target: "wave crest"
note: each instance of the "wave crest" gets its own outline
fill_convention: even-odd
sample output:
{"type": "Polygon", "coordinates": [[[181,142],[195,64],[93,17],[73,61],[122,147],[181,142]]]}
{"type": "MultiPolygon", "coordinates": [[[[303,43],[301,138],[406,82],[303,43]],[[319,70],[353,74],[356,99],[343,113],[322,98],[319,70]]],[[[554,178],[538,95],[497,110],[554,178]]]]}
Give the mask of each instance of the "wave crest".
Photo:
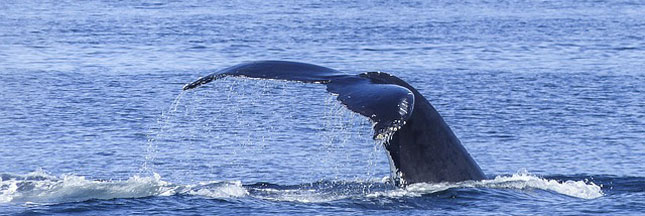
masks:
{"type": "Polygon", "coordinates": [[[376,192],[368,195],[368,197],[377,197],[381,196],[392,197],[415,196],[439,192],[455,188],[483,188],[506,189],[512,189],[523,190],[536,189],[555,192],[563,195],[585,199],[595,199],[603,196],[602,187],[586,180],[574,181],[570,180],[564,181],[542,178],[524,171],[508,176],[497,176],[493,179],[477,181],[467,181],[455,183],[419,183],[410,185],[404,189],[380,192],[376,192]]]}
{"type": "Polygon", "coordinates": [[[24,175],[16,175],[4,174],[0,175],[0,203],[7,203],[11,202],[22,203],[56,203],[77,202],[95,199],[106,200],[120,198],[137,198],[153,196],[170,196],[178,194],[183,194],[201,196],[212,198],[220,198],[244,196],[248,194],[242,186],[241,182],[211,182],[201,183],[194,185],[177,185],[161,180],[161,176],[156,173],[148,177],[133,176],[126,180],[107,181],[101,180],[89,180],[82,176],[68,175],[63,175],[59,177],[53,176],[41,171],[37,171],[24,175]]]}

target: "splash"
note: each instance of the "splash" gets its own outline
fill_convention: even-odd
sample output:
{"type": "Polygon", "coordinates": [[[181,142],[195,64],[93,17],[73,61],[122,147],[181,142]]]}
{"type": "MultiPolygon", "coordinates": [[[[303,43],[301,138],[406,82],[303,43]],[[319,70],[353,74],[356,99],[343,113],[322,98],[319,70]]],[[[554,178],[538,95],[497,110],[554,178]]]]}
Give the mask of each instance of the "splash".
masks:
{"type": "Polygon", "coordinates": [[[398,188],[377,179],[366,181],[344,181],[320,182],[289,186],[272,185],[272,186],[243,185],[241,181],[210,181],[184,185],[163,181],[159,174],[144,177],[134,176],[124,180],[92,180],[82,176],[68,175],[54,176],[42,171],[37,171],[24,175],[0,174],[0,203],[15,203],[48,204],[78,202],[93,200],[128,199],[159,196],[171,196],[180,195],[195,196],[210,199],[234,199],[246,197],[270,201],[310,203],[325,203],[345,199],[362,200],[366,198],[387,198],[418,197],[457,188],[507,189],[524,191],[537,190],[549,191],[567,196],[585,199],[592,199],[604,196],[601,187],[591,182],[583,181],[561,181],[542,178],[526,173],[519,173],[509,176],[499,176],[493,179],[478,181],[468,181],[457,183],[446,183],[432,184],[422,183],[410,185],[406,188],[398,188]]]}
{"type": "Polygon", "coordinates": [[[8,175],[4,175],[0,183],[0,202],[47,203],[53,203],[74,202],[95,199],[135,198],[151,196],[160,194],[169,183],[160,180],[160,176],[156,175],[152,177],[141,177],[135,176],[123,181],[105,181],[89,180],[82,176],[66,175],[58,177],[49,175],[41,171],[36,171],[22,176],[18,175],[14,176],[8,175]]]}
{"type": "Polygon", "coordinates": [[[537,189],[556,192],[557,193],[573,197],[585,199],[593,199],[601,197],[604,195],[602,191],[601,187],[592,182],[588,182],[583,180],[577,181],[568,180],[566,181],[561,181],[550,179],[541,178],[527,173],[518,173],[511,176],[498,176],[494,179],[481,181],[481,186],[492,188],[499,188],[518,189],[522,190],[527,189],[537,189]]]}
{"type": "Polygon", "coordinates": [[[400,197],[409,196],[416,197],[425,194],[429,194],[443,191],[455,188],[485,188],[504,189],[531,190],[535,189],[549,191],[568,196],[584,199],[594,199],[604,196],[601,187],[592,182],[582,181],[574,181],[570,180],[566,181],[561,181],[543,178],[533,175],[524,171],[509,176],[498,176],[492,179],[477,181],[467,181],[456,183],[439,183],[435,184],[423,183],[419,183],[410,185],[404,189],[400,189],[369,194],[368,197],[400,197]]]}
{"type": "Polygon", "coordinates": [[[156,133],[151,133],[147,141],[145,160],[141,166],[139,173],[142,174],[150,174],[154,173],[153,163],[156,158],[157,152],[157,144],[158,140],[162,139],[167,133],[167,131],[170,127],[169,122],[172,116],[172,114],[176,112],[181,101],[182,97],[185,93],[184,91],[181,91],[173,101],[167,111],[163,111],[157,122],[158,129],[157,127],[156,133]]]}
{"type": "Polygon", "coordinates": [[[383,157],[384,151],[377,144],[373,147],[371,124],[368,119],[348,110],[332,96],[324,91],[324,86],[282,82],[273,80],[252,81],[247,79],[229,77],[218,81],[209,86],[198,91],[186,91],[175,112],[166,112],[157,127],[166,129],[155,130],[149,145],[152,149],[146,158],[145,169],[157,163],[154,172],[163,173],[165,177],[183,181],[185,176],[201,176],[206,178],[237,179],[241,176],[248,180],[285,179],[282,183],[295,182],[311,182],[328,178],[344,179],[385,174],[381,170],[387,167],[387,159],[383,157]],[[312,101],[305,106],[298,102],[304,99],[312,101]],[[173,176],[178,170],[182,170],[183,176],[173,176]],[[269,168],[260,172],[255,171],[258,167],[269,168]],[[295,172],[285,167],[293,168],[301,171],[295,172]],[[298,149],[298,151],[285,151],[285,149],[298,149]],[[322,96],[327,100],[319,100],[322,96]]]}
{"type": "Polygon", "coordinates": [[[4,174],[0,175],[0,203],[26,203],[43,204],[77,202],[97,199],[102,200],[107,200],[121,198],[138,198],[154,196],[162,196],[185,195],[201,196],[209,198],[225,198],[246,196],[248,194],[242,186],[241,182],[218,182],[214,181],[190,185],[177,185],[161,180],[161,176],[155,173],[149,177],[134,176],[124,180],[91,180],[81,176],[70,175],[54,176],[48,174],[43,171],[36,171],[25,175],[18,175],[4,174]]]}

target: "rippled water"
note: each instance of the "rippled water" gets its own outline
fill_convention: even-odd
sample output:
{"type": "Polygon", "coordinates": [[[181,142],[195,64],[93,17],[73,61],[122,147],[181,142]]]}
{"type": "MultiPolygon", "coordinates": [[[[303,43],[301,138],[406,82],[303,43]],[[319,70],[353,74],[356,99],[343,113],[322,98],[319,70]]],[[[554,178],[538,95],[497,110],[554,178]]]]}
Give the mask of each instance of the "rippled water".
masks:
{"type": "Polygon", "coordinates": [[[605,214],[638,215],[645,211],[645,171],[641,162],[645,155],[645,17],[645,4],[641,1],[560,1],[284,2],[131,1],[127,2],[25,1],[2,1],[0,11],[0,214],[211,214],[417,214],[465,215],[506,214],[605,214]],[[320,85],[230,78],[214,82],[193,91],[181,92],[181,86],[217,69],[245,61],[266,59],[289,60],[318,64],[350,73],[382,71],[397,75],[419,89],[439,111],[486,174],[489,180],[448,184],[416,184],[401,190],[386,182],[390,171],[384,150],[371,139],[371,124],[367,119],[346,110],[320,85]]]}

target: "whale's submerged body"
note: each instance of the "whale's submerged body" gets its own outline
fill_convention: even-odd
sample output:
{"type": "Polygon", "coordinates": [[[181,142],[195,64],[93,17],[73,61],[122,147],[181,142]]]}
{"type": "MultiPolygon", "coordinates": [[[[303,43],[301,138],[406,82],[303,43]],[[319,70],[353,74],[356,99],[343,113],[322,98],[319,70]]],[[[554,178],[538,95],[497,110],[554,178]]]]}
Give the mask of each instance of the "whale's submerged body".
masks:
{"type": "Polygon", "coordinates": [[[393,180],[398,185],[404,186],[410,184],[424,182],[432,183],[441,182],[455,182],[469,180],[480,180],[485,178],[484,174],[443,119],[430,103],[415,89],[407,83],[396,77],[382,72],[371,72],[354,75],[350,75],[325,67],[305,63],[281,61],[259,61],[240,64],[220,70],[212,74],[185,85],[183,89],[188,90],[227,76],[294,81],[323,84],[327,85],[327,91],[338,95],[337,99],[349,109],[369,118],[374,124],[374,139],[383,139],[385,148],[389,156],[393,180]]]}

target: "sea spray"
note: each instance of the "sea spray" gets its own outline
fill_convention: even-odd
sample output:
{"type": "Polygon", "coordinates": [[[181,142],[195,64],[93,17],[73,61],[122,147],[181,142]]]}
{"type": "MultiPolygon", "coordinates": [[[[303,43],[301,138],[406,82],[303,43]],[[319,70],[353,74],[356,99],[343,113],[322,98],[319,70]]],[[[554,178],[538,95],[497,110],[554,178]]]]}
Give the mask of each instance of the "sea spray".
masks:
{"type": "Polygon", "coordinates": [[[158,140],[162,139],[166,134],[169,127],[169,123],[173,115],[177,110],[185,91],[181,91],[175,98],[167,110],[162,112],[160,116],[157,120],[155,129],[151,129],[152,133],[148,135],[145,157],[145,159],[139,170],[139,174],[146,175],[152,175],[154,172],[154,162],[156,158],[157,154],[157,150],[158,140]]]}

